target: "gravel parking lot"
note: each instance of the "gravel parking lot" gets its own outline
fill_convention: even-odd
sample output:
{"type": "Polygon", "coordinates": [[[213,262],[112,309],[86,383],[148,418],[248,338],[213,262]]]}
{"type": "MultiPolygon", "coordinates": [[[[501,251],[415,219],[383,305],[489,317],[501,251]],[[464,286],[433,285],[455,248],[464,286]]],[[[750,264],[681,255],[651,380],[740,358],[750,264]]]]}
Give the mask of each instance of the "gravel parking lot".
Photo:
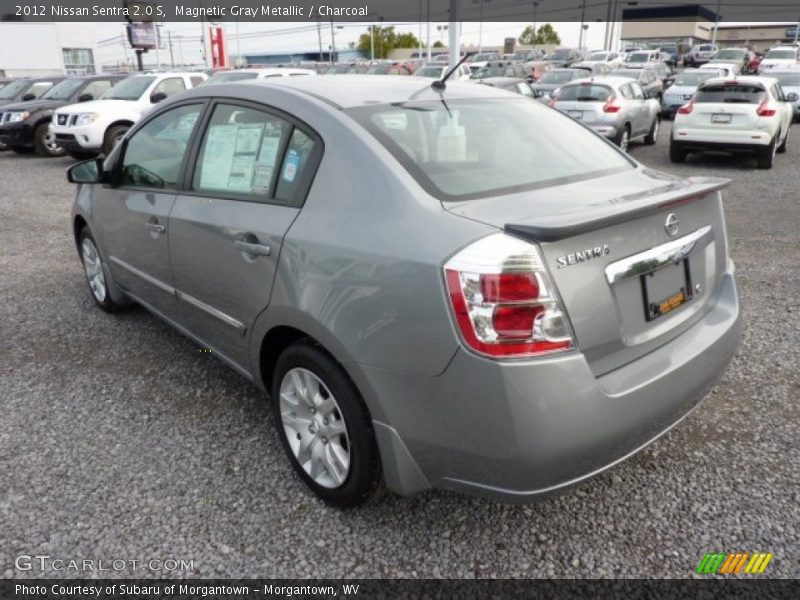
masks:
{"type": "Polygon", "coordinates": [[[62,559],[192,560],[192,570],[120,572],[125,576],[256,577],[690,577],[706,551],[775,553],[767,575],[800,578],[800,503],[798,426],[800,422],[800,207],[798,199],[800,136],[770,172],[757,170],[753,159],[693,155],[685,165],[670,165],[667,156],[669,127],[666,121],[657,147],[632,146],[632,154],[650,167],[687,175],[717,175],[734,179],[726,195],[728,227],[746,319],[744,341],[725,377],[700,408],[678,428],[627,463],[563,495],[525,506],[509,506],[437,491],[408,499],[387,495],[362,510],[344,512],[328,509],[308,493],[285,457],[260,393],[234,372],[140,308],[114,317],[94,308],[70,232],[69,213],[75,189],[63,177],[69,160],[0,154],[0,434],[0,573],[7,577],[55,575],[52,571],[16,571],[13,560],[20,554],[43,554],[62,559]]]}

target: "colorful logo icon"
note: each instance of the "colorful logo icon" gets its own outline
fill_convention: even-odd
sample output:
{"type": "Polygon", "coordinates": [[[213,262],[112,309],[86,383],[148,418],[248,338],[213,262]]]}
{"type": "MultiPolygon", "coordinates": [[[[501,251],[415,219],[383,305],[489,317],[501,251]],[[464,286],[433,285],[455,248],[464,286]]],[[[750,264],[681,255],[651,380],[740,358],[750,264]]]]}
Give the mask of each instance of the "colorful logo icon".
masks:
{"type": "Polygon", "coordinates": [[[748,553],[707,553],[701,561],[696,571],[699,574],[759,574],[763,573],[773,557],[773,553],[748,553]]]}

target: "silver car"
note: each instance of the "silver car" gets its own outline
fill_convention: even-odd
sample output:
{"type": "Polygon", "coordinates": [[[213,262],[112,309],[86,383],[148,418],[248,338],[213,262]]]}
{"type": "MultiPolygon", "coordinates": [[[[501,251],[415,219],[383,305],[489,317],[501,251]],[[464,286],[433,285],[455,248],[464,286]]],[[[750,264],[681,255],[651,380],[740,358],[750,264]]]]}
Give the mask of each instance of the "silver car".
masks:
{"type": "Polygon", "coordinates": [[[285,78],[199,87],[163,102],[132,128],[106,160],[77,163],[67,174],[78,187],[71,224],[94,303],[109,313],[140,303],[268,393],[278,435],[298,476],[325,501],[339,507],[355,506],[371,498],[382,485],[404,496],[438,487],[510,501],[526,501],[575,484],[632,455],[674,426],[699,403],[732,358],[740,337],[739,303],[722,210],[723,178],[684,179],[647,169],[570,118],[529,99],[484,85],[374,76],[285,78]]]}
{"type": "Polygon", "coordinates": [[[800,121],[800,67],[790,69],[786,68],[769,70],[769,77],[777,79],[785,95],[786,101],[792,104],[793,108],[794,121],[800,121]]]}
{"type": "Polygon", "coordinates": [[[624,77],[606,77],[576,81],[563,86],[550,99],[550,105],[617,144],[622,150],[627,151],[631,141],[642,140],[650,146],[656,143],[660,127],[660,105],[657,100],[646,98],[643,90],[638,83],[624,77]]]}
{"type": "Polygon", "coordinates": [[[665,91],[661,106],[662,116],[672,118],[680,107],[689,102],[700,84],[711,79],[724,76],[723,71],[709,68],[689,68],[682,71],[675,79],[670,87],[665,91]]]}

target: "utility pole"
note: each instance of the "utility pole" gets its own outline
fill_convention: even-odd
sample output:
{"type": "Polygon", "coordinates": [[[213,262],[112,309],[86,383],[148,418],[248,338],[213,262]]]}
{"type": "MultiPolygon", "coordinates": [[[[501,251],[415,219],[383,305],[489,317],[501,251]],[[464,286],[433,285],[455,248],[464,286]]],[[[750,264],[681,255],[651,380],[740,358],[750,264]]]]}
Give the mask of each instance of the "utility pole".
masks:
{"type": "Polygon", "coordinates": [[[372,23],[369,25],[370,29],[370,51],[371,61],[375,61],[374,42],[374,26],[372,23]]]}
{"type": "Polygon", "coordinates": [[[427,0],[427,60],[430,61],[432,56],[431,31],[430,12],[430,4],[431,0],[427,0]]]}
{"type": "Polygon", "coordinates": [[[581,8],[581,19],[579,39],[579,50],[583,49],[584,34],[585,28],[584,30],[585,16],[586,0],[583,0],[581,8]]]}
{"type": "Polygon", "coordinates": [[[451,69],[455,67],[457,63],[461,60],[460,35],[460,22],[458,19],[459,0],[450,0],[450,7],[449,16],[450,20],[449,27],[449,64],[451,69]]]}
{"type": "Polygon", "coordinates": [[[170,54],[171,68],[174,69],[175,67],[175,63],[173,49],[173,45],[171,35],[171,31],[169,30],[167,31],[168,35],[168,41],[170,54]]]}
{"type": "Polygon", "coordinates": [[[236,44],[237,52],[237,58],[236,63],[233,67],[241,66],[242,61],[241,58],[240,32],[239,27],[239,22],[238,19],[235,23],[236,44]]]}
{"type": "Polygon", "coordinates": [[[160,49],[160,27],[156,22],[155,27],[155,45],[157,66],[157,70],[161,70],[160,49]]]}
{"type": "Polygon", "coordinates": [[[419,0],[419,26],[418,49],[419,59],[422,59],[423,45],[422,15],[423,11],[423,0],[419,0]]]}
{"type": "Polygon", "coordinates": [[[611,39],[612,15],[612,0],[608,0],[607,8],[606,23],[604,39],[604,50],[611,51],[611,39]]]}
{"type": "Polygon", "coordinates": [[[533,4],[534,10],[533,14],[533,18],[534,24],[533,22],[534,36],[534,42],[536,41],[537,29],[537,11],[539,3],[538,1],[534,1],[533,4]]]}
{"type": "Polygon", "coordinates": [[[322,62],[323,60],[323,48],[322,43],[321,24],[319,20],[317,20],[318,44],[319,42],[319,61],[322,62]]]}
{"type": "Polygon", "coordinates": [[[719,17],[719,13],[721,6],[721,1],[723,0],[718,0],[717,5],[715,17],[715,21],[711,43],[716,44],[718,32],[719,22],[720,18],[719,17]]]}
{"type": "Polygon", "coordinates": [[[330,21],[331,35],[331,43],[332,51],[331,62],[337,62],[335,59],[336,55],[335,34],[334,26],[332,17],[330,21]]]}

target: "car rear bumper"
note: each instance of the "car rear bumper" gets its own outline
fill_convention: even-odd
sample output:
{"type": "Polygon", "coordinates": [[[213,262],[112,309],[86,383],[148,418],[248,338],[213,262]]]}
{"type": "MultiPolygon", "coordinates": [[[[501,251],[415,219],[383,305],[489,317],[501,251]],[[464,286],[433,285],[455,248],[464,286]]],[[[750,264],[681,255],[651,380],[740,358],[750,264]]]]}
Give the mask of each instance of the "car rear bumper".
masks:
{"type": "Polygon", "coordinates": [[[25,123],[17,123],[13,124],[7,124],[0,128],[0,143],[10,146],[17,147],[32,147],[34,142],[33,137],[33,128],[29,125],[25,123]]]}
{"type": "Polygon", "coordinates": [[[740,130],[704,129],[673,128],[673,141],[687,148],[703,148],[736,151],[751,151],[768,146],[772,141],[774,134],[768,131],[760,130],[740,130]]]}
{"type": "Polygon", "coordinates": [[[717,380],[733,356],[741,336],[740,311],[732,264],[720,283],[713,307],[691,328],[657,350],[600,377],[595,377],[581,353],[537,361],[501,362],[480,358],[460,348],[445,373],[435,378],[414,377],[392,371],[359,366],[360,386],[374,396],[369,403],[378,402],[376,429],[391,434],[378,436],[389,487],[400,493],[411,493],[430,486],[477,494],[504,501],[523,502],[581,482],[631,456],[677,424],[695,408],[717,380]]]}

